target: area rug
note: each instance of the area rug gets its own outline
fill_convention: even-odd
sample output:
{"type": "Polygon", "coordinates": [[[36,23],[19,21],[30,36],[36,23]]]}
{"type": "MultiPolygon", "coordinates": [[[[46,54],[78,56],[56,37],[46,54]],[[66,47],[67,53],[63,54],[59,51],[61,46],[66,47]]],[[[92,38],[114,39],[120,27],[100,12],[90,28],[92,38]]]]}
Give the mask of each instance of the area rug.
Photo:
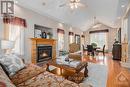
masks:
{"type": "Polygon", "coordinates": [[[105,65],[101,65],[92,63],[88,63],[88,77],[81,83],[83,87],[87,87],[85,86],[90,85],[93,87],[106,87],[107,83],[107,79],[108,67],[105,65]]]}
{"type": "MultiPolygon", "coordinates": [[[[84,79],[85,80],[81,83],[79,84],[83,87],[89,86],[92,87],[106,87],[107,83],[107,81],[108,67],[106,65],[102,65],[93,63],[88,63],[88,77],[84,79]]],[[[50,67],[50,70],[52,70],[56,67],[51,66],[53,67],[50,67]]],[[[83,69],[82,72],[84,71],[83,69]]]]}

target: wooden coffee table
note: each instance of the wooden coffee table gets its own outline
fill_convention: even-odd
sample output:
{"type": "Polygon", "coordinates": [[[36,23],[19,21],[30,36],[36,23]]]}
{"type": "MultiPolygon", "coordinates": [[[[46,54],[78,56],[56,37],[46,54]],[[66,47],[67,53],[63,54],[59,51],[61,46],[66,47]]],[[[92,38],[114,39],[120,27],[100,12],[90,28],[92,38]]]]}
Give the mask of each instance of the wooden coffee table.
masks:
{"type": "MultiPolygon", "coordinates": [[[[65,77],[65,78],[74,82],[78,83],[82,82],[85,77],[88,77],[88,68],[87,70],[88,63],[86,62],[78,61],[79,63],[75,66],[77,67],[73,67],[68,64],[67,65],[63,63],[58,63],[60,62],[56,60],[58,59],[51,59],[53,60],[49,60],[47,64],[47,71],[51,72],[51,73],[65,77]],[[57,68],[53,70],[49,70],[49,66],[53,66],[57,67],[57,68]],[[85,69],[83,74],[81,71],[82,70],[85,69]]],[[[71,62],[73,62],[72,60],[71,62]]]]}

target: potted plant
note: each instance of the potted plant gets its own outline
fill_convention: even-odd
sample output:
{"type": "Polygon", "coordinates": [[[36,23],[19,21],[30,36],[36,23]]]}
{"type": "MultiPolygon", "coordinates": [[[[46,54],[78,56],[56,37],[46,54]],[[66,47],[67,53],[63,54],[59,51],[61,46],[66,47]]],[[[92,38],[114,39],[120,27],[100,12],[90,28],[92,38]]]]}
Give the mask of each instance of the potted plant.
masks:
{"type": "Polygon", "coordinates": [[[53,34],[50,32],[47,33],[47,34],[50,40],[51,39],[52,39],[53,34]]]}
{"type": "Polygon", "coordinates": [[[94,47],[92,48],[96,48],[97,46],[97,44],[96,43],[92,43],[90,44],[94,47]]]}

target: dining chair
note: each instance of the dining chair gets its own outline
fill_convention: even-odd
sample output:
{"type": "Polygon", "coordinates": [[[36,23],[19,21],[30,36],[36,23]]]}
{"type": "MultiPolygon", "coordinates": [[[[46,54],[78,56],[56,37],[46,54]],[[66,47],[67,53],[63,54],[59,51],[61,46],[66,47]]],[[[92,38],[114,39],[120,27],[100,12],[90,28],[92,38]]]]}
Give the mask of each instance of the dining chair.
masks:
{"type": "Polygon", "coordinates": [[[93,57],[94,55],[94,49],[92,45],[87,45],[87,47],[88,55],[92,54],[93,57]]]}
{"type": "Polygon", "coordinates": [[[103,56],[105,56],[105,46],[104,44],[103,49],[98,49],[96,50],[99,54],[100,52],[103,53],[103,56]]]}
{"type": "Polygon", "coordinates": [[[87,48],[83,45],[82,44],[83,52],[87,51],[87,48]]]}

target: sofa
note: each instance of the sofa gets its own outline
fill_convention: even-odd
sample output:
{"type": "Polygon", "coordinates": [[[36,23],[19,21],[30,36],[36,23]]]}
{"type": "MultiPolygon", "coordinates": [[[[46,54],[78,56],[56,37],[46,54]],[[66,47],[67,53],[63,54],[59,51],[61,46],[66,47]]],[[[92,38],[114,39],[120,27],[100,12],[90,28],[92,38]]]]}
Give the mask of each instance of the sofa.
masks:
{"type": "Polygon", "coordinates": [[[27,65],[27,66],[18,72],[14,75],[10,77],[7,76],[3,68],[2,67],[1,65],[0,68],[0,87],[81,87],[80,85],[73,82],[67,80],[60,76],[55,75],[47,71],[46,70],[46,66],[40,67],[36,65],[30,64],[27,65]]]}

